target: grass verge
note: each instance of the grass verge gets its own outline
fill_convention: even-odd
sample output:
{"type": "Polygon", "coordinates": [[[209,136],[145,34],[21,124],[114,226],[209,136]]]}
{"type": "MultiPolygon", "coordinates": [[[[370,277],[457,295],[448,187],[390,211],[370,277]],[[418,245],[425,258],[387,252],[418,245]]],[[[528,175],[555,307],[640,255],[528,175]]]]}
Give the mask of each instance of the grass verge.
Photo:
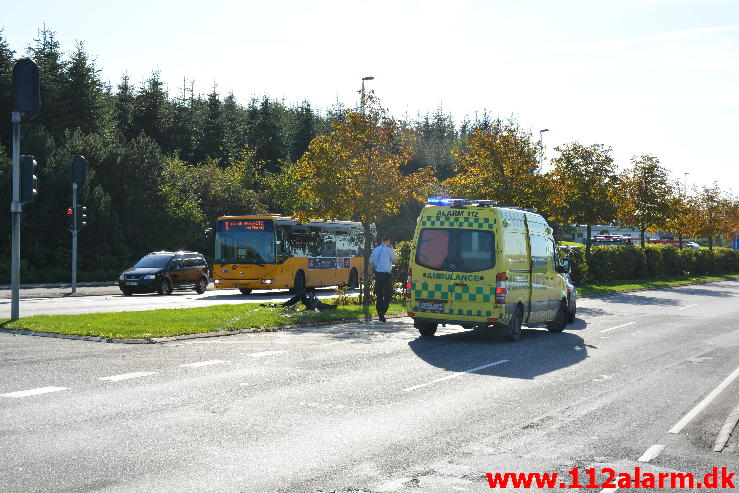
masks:
{"type": "Polygon", "coordinates": [[[577,286],[577,290],[578,296],[582,296],[608,294],[644,289],[659,288],[716,281],[735,278],[739,277],[739,274],[726,274],[728,275],[705,276],[683,277],[652,279],[633,281],[614,281],[588,285],[577,286]]]}
{"type": "MultiPolygon", "coordinates": [[[[8,319],[0,319],[0,328],[26,330],[71,335],[102,337],[112,339],[144,339],[200,333],[240,330],[257,332],[275,330],[287,326],[296,326],[337,321],[360,320],[366,317],[376,317],[375,306],[343,305],[336,309],[321,312],[305,311],[291,307],[267,306],[257,303],[246,303],[182,309],[164,309],[144,311],[99,313],[70,315],[49,315],[25,317],[13,322],[8,319]]],[[[576,287],[580,296],[608,294],[641,289],[660,288],[737,278],[739,274],[715,276],[703,276],[633,281],[616,281],[576,287]]],[[[392,303],[388,311],[388,315],[405,314],[404,304],[392,303]]]]}
{"type": "MultiPolygon", "coordinates": [[[[260,331],[274,330],[287,326],[346,320],[360,320],[367,316],[376,317],[375,306],[348,305],[321,312],[307,311],[281,306],[272,307],[254,303],[245,303],[182,309],[164,309],[130,312],[119,312],[65,315],[47,315],[26,317],[12,322],[7,319],[0,319],[0,328],[26,330],[72,335],[102,337],[113,339],[133,339],[167,337],[189,334],[237,330],[260,331]]],[[[392,303],[388,311],[389,315],[405,313],[405,306],[399,303],[392,303]]]]}

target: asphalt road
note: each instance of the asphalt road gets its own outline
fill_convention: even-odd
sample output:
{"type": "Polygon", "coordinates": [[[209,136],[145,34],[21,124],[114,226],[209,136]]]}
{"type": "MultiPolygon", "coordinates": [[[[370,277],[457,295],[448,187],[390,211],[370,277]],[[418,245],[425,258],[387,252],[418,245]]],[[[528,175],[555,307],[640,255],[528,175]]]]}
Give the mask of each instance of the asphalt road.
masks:
{"type": "Polygon", "coordinates": [[[613,468],[618,473],[680,471],[702,475],[717,466],[739,473],[738,429],[720,453],[712,450],[718,432],[739,401],[739,280],[579,300],[578,320],[559,335],[540,328],[525,329],[519,343],[502,342],[486,331],[465,331],[455,325],[440,329],[435,338],[420,338],[408,319],[360,323],[144,345],[123,345],[0,334],[0,488],[3,492],[62,491],[147,492],[151,491],[338,492],[391,491],[416,492],[490,491],[486,472],[557,472],[565,485],[571,481],[568,471],[580,467],[580,483],[587,483],[586,468],[613,468]]]}

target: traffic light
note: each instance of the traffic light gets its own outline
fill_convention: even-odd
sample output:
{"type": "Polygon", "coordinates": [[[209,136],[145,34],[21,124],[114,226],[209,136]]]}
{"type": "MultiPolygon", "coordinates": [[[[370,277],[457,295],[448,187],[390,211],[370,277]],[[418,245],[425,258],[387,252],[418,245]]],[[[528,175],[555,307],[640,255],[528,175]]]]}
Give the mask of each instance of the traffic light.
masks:
{"type": "Polygon", "coordinates": [[[86,225],[87,214],[86,216],[87,207],[85,206],[77,205],[76,224],[76,230],[82,230],[86,225]]]}
{"type": "Polygon", "coordinates": [[[23,155],[20,159],[20,200],[22,204],[33,202],[37,195],[37,178],[35,174],[35,170],[37,163],[32,155],[23,155]]]}
{"type": "Polygon", "coordinates": [[[86,180],[86,172],[87,162],[83,156],[75,156],[72,163],[72,183],[76,183],[79,188],[83,187],[86,180]]]}
{"type": "Polygon", "coordinates": [[[66,215],[68,228],[67,228],[69,231],[73,231],[74,229],[75,224],[74,219],[74,212],[72,208],[68,208],[66,211],[66,215]]]}

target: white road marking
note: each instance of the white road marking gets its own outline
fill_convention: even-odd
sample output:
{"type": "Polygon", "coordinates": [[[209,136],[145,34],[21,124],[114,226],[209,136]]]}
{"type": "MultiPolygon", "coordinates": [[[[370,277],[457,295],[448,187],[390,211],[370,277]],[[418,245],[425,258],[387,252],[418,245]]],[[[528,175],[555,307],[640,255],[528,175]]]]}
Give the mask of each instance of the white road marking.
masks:
{"type": "Polygon", "coordinates": [[[669,433],[676,434],[680,433],[681,430],[705,408],[727,387],[739,376],[739,366],[710,393],[669,430],[669,433]]]}
{"type": "Polygon", "coordinates": [[[618,326],[612,327],[608,329],[603,330],[599,331],[602,333],[606,332],[620,328],[631,325],[637,323],[635,322],[630,322],[618,326]]]}
{"type": "Polygon", "coordinates": [[[130,373],[111,376],[106,377],[102,377],[98,380],[109,381],[119,381],[136,378],[139,378],[147,376],[156,375],[156,372],[133,372],[135,373],[130,373]]]}
{"type": "Polygon", "coordinates": [[[640,462],[649,462],[658,456],[664,449],[666,445],[653,445],[637,460],[640,462]]]}
{"type": "Polygon", "coordinates": [[[495,362],[484,365],[457,373],[436,379],[432,381],[427,383],[414,386],[403,389],[404,392],[406,392],[432,385],[439,382],[462,376],[466,374],[471,373],[490,367],[502,364],[507,362],[510,360],[500,360],[495,362]]]}
{"type": "Polygon", "coordinates": [[[178,365],[181,367],[194,367],[192,368],[202,367],[220,364],[228,363],[228,361],[220,360],[206,360],[208,361],[203,361],[178,365]]]}
{"type": "Polygon", "coordinates": [[[264,351],[262,352],[252,353],[248,355],[254,357],[261,357],[271,355],[278,354],[286,352],[287,351],[264,351]]]}
{"type": "Polygon", "coordinates": [[[56,387],[50,386],[48,387],[38,388],[21,391],[18,391],[4,394],[0,394],[1,397],[17,398],[21,398],[48,393],[61,391],[69,389],[62,387],[56,387]]]}
{"type": "Polygon", "coordinates": [[[689,305],[678,308],[680,310],[681,310],[693,307],[698,306],[698,304],[691,304],[693,305],[689,305]]]}

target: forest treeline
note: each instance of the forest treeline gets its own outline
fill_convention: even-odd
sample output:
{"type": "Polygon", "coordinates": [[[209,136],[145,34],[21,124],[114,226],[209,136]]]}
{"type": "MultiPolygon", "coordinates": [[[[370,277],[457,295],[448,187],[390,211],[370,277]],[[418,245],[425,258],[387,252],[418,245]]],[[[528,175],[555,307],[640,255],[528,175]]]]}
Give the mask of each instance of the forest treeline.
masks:
{"type": "MultiPolygon", "coordinates": [[[[231,94],[221,94],[215,86],[206,94],[199,94],[190,80],[180,90],[168,92],[157,71],[138,85],[124,75],[114,88],[101,79],[99,66],[86,51],[83,43],[78,43],[70,53],[63,52],[54,31],[44,27],[24,54],[13,52],[0,30],[0,114],[8,117],[0,127],[0,203],[10,204],[12,131],[10,123],[12,69],[17,58],[30,57],[38,64],[41,75],[42,109],[36,120],[22,122],[21,153],[34,155],[38,164],[38,199],[25,207],[22,222],[23,279],[68,279],[71,244],[64,211],[71,205],[71,159],[80,154],[88,160],[88,179],[77,201],[87,207],[88,225],[79,235],[79,261],[80,271],[115,270],[149,251],[164,249],[204,249],[203,232],[219,215],[264,212],[291,213],[283,205],[284,191],[273,191],[275,178],[285,166],[298,160],[315,136],[329,132],[333,123],[343,118],[346,109],[340,104],[321,112],[307,102],[291,105],[266,96],[241,103],[231,94]]],[[[473,126],[469,122],[457,129],[451,116],[438,111],[413,123],[420,137],[409,169],[432,165],[441,178],[451,176],[453,160],[448,150],[473,126]]],[[[0,255],[10,258],[10,214],[0,224],[0,255]]],[[[6,263],[0,263],[0,278],[6,278],[6,263]]]]}
{"type": "MultiPolygon", "coordinates": [[[[204,95],[195,90],[194,81],[183,81],[183,88],[169,92],[156,71],[139,84],[124,75],[114,87],[101,79],[99,67],[80,41],[69,54],[62,50],[54,32],[44,27],[24,54],[12,51],[0,29],[0,114],[8,117],[0,127],[0,203],[10,204],[11,164],[11,73],[16,59],[30,56],[38,64],[41,75],[42,108],[38,118],[22,123],[21,153],[37,157],[38,199],[24,207],[22,223],[22,281],[60,281],[69,279],[71,241],[64,212],[71,204],[71,157],[82,154],[88,161],[88,176],[77,202],[87,206],[88,226],[78,234],[80,280],[107,278],[142,255],[154,250],[195,249],[207,252],[213,247],[204,238],[203,230],[213,226],[217,216],[269,212],[292,214],[302,207],[295,190],[306,182],[296,183],[292,174],[314,138],[331,133],[354,109],[339,104],[321,111],[307,102],[291,105],[266,95],[242,103],[231,94],[221,94],[215,85],[204,95]]],[[[399,123],[413,134],[411,155],[400,170],[407,174],[431,169],[436,191],[478,198],[504,198],[507,205],[538,206],[553,220],[583,222],[572,210],[563,187],[575,188],[576,171],[562,172],[584,160],[583,155],[609,159],[607,148],[574,143],[558,150],[558,173],[537,174],[537,142],[512,119],[502,121],[486,114],[456,125],[454,117],[440,110],[399,123]],[[556,201],[550,197],[554,184],[558,186],[556,201]]],[[[399,213],[381,220],[377,228],[399,240],[409,239],[421,204],[412,200],[401,207],[399,213]]],[[[0,255],[10,258],[10,213],[0,224],[0,255]]],[[[615,206],[598,213],[598,220],[617,219],[615,206]]],[[[0,262],[0,281],[8,279],[9,262],[0,262]]],[[[655,224],[636,218],[642,229],[655,224]]],[[[616,182],[615,166],[605,167],[616,182]]],[[[608,191],[608,200],[618,200],[608,191]]]]}

